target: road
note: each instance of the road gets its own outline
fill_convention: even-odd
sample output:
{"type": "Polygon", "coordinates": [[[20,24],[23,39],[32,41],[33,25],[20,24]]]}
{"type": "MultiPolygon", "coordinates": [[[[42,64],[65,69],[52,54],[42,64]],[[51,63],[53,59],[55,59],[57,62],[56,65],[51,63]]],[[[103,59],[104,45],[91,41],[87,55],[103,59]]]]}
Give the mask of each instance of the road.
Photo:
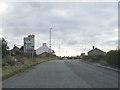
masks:
{"type": "Polygon", "coordinates": [[[33,68],[34,69],[29,70],[26,72],[13,76],[3,81],[2,86],[3,84],[3,88],[118,88],[118,73],[114,71],[105,69],[100,67],[98,67],[94,65],[88,64],[79,60],[52,60],[54,61],[50,61],[42,63],[33,68]]]}

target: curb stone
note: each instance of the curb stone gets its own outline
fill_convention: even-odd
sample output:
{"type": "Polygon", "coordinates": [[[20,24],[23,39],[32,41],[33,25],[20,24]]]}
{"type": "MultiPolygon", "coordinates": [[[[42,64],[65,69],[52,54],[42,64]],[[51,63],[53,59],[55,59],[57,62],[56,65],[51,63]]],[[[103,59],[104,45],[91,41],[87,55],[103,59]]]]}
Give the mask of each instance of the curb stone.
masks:
{"type": "Polygon", "coordinates": [[[118,72],[120,72],[120,70],[107,66],[104,66],[97,63],[94,64],[94,63],[82,60],[80,60],[80,61],[90,64],[94,65],[98,67],[100,67],[111,70],[118,72]]]}
{"type": "Polygon", "coordinates": [[[105,66],[98,64],[93,64],[99,67],[105,68],[111,70],[118,72],[120,72],[120,70],[107,66],[105,66]]]}

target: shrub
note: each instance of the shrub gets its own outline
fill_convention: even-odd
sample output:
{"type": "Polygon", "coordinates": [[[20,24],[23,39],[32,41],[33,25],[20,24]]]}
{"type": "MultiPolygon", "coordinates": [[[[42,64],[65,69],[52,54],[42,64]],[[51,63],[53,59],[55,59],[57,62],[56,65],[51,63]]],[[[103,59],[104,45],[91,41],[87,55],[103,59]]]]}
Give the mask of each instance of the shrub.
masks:
{"type": "Polygon", "coordinates": [[[101,60],[105,59],[105,56],[103,55],[87,55],[89,56],[85,56],[81,59],[87,60],[93,62],[99,62],[101,60]]]}
{"type": "MultiPolygon", "coordinates": [[[[9,56],[9,49],[8,51],[9,48],[7,44],[7,43],[3,37],[2,39],[2,56],[3,58],[7,56],[8,54],[9,56]]],[[[1,41],[0,40],[0,42],[1,42],[1,41]]]]}
{"type": "Polygon", "coordinates": [[[8,64],[6,59],[2,59],[2,66],[7,66],[8,64]]]}
{"type": "Polygon", "coordinates": [[[98,62],[106,57],[103,55],[93,55],[95,56],[91,56],[91,60],[94,62],[98,62]]]}
{"type": "Polygon", "coordinates": [[[3,60],[2,58],[2,66],[7,66],[8,65],[12,66],[16,64],[17,63],[15,58],[10,56],[6,56],[3,60]]]}
{"type": "Polygon", "coordinates": [[[116,65],[114,66],[118,65],[118,58],[120,55],[120,50],[112,50],[108,52],[106,57],[107,61],[110,65],[116,65]]]}
{"type": "Polygon", "coordinates": [[[83,56],[82,59],[86,60],[90,60],[91,57],[89,56],[83,56]]]}

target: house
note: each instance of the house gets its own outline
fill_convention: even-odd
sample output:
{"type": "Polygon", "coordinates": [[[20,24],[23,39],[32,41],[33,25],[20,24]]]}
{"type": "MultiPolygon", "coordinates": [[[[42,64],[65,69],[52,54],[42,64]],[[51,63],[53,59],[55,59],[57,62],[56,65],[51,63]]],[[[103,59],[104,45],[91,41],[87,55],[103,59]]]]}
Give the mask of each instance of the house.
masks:
{"type": "Polygon", "coordinates": [[[55,52],[51,49],[48,47],[46,43],[42,43],[44,44],[39,48],[36,50],[36,54],[40,56],[49,56],[51,52],[51,55],[55,55],[55,52]]]}
{"type": "Polygon", "coordinates": [[[106,52],[103,51],[97,48],[95,48],[94,45],[92,50],[88,52],[88,55],[106,55],[106,52]]]}
{"type": "Polygon", "coordinates": [[[14,45],[13,49],[10,50],[10,54],[13,56],[20,52],[20,49],[16,46],[14,45]]]}
{"type": "Polygon", "coordinates": [[[85,55],[85,53],[81,53],[81,57],[84,57],[85,55]]]}
{"type": "Polygon", "coordinates": [[[39,56],[44,57],[49,57],[50,54],[48,52],[44,52],[41,54],[39,54],[39,56]]]}

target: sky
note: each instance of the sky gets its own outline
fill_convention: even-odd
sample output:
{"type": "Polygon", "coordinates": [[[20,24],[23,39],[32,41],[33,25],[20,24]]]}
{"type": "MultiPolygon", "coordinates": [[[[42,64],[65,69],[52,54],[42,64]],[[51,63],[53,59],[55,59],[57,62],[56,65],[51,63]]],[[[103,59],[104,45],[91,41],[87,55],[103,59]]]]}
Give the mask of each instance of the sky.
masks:
{"type": "Polygon", "coordinates": [[[20,47],[23,45],[23,38],[30,34],[34,34],[35,36],[35,49],[37,49],[41,47],[42,43],[47,43],[48,47],[49,45],[49,31],[51,27],[52,29],[52,48],[55,52],[57,55],[64,56],[74,56],[79,55],[84,52],[87,54],[87,52],[91,50],[93,45],[98,48],[106,52],[116,49],[118,44],[118,3],[116,2],[3,2],[1,3],[0,4],[0,14],[2,22],[0,22],[0,32],[1,32],[0,36],[5,38],[8,43],[8,47],[9,45],[10,49],[13,48],[14,44],[20,47]]]}

